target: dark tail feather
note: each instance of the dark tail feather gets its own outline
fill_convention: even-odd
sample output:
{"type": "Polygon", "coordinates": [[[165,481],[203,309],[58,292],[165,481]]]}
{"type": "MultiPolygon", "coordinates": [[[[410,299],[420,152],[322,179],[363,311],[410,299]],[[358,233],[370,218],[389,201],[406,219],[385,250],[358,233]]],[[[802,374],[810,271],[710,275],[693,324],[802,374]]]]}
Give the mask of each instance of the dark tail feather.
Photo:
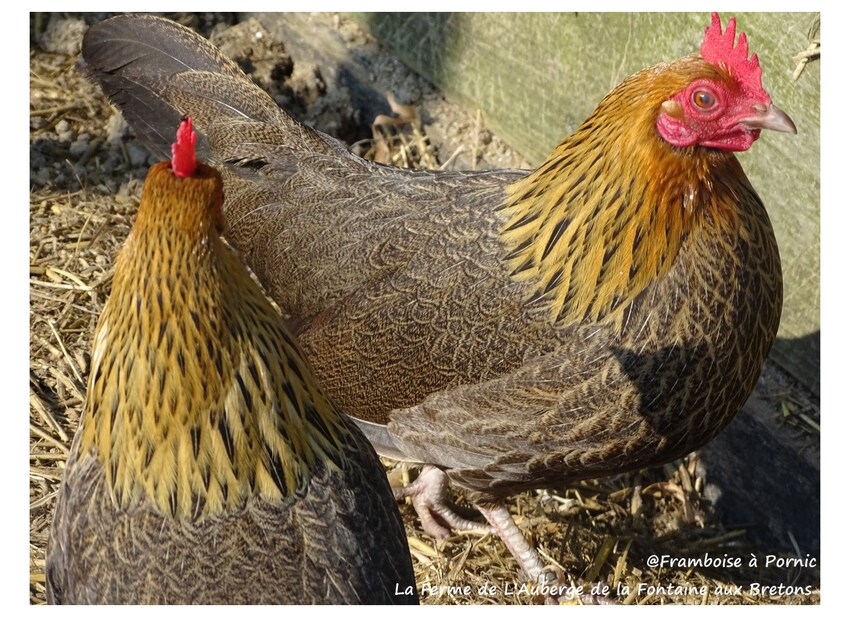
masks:
{"type": "Polygon", "coordinates": [[[200,134],[199,154],[209,156],[209,143],[240,141],[239,126],[268,125],[275,144],[314,151],[327,151],[330,145],[327,140],[291,118],[264,92],[246,77],[239,67],[199,34],[166,19],[148,15],[121,15],[92,26],[83,39],[82,56],[86,73],[121,111],[128,122],[153,153],[162,158],[170,158],[170,146],[181,117],[190,114],[200,134]]]}

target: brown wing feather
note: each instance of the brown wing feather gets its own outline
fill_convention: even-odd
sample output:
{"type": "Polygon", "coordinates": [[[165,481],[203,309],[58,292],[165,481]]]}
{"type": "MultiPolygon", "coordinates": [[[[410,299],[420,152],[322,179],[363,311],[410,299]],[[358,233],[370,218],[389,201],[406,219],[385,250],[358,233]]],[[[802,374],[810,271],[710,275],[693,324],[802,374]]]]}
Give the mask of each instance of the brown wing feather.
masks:
{"type": "MultiPolygon", "coordinates": [[[[474,380],[426,395],[421,403],[391,412],[387,428],[395,446],[411,458],[444,465],[457,484],[492,497],[508,495],[526,488],[603,475],[658,464],[688,453],[715,436],[740,408],[754,387],[777,326],[782,296],[778,256],[762,204],[756,199],[746,199],[741,215],[746,224],[719,237],[697,231],[686,241],[669,276],[654,283],[630,306],[622,324],[568,326],[535,333],[534,328],[486,328],[486,321],[476,324],[496,342],[492,348],[527,349],[533,344],[554,346],[555,351],[528,355],[500,375],[474,380]]],[[[412,348],[428,347],[430,340],[420,345],[407,341],[412,348]]]]}

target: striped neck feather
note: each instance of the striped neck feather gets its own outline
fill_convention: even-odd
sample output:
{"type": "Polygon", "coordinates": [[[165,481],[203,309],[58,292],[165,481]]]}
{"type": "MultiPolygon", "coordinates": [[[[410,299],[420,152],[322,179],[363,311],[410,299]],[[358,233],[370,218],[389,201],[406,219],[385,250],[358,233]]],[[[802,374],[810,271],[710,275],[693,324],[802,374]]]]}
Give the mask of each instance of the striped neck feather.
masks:
{"type": "MultiPolygon", "coordinates": [[[[662,140],[655,129],[655,114],[664,97],[657,95],[657,106],[646,91],[635,92],[640,73],[610,93],[593,114],[576,132],[564,140],[538,169],[508,187],[506,200],[501,209],[507,220],[500,235],[508,250],[505,260],[513,278],[533,283],[527,303],[545,303],[554,323],[602,322],[620,317],[625,306],[635,299],[652,281],[668,273],[686,237],[703,218],[704,210],[720,205],[711,177],[720,167],[743,177],[734,156],[703,148],[676,149],[662,140]]],[[[736,213],[726,210],[720,218],[730,223],[736,213]]]]}
{"type": "Polygon", "coordinates": [[[298,345],[284,328],[282,320],[247,273],[235,253],[214,235],[195,243],[175,244],[166,235],[137,233],[135,229],[118,258],[112,292],[97,327],[80,446],[95,454],[104,466],[107,484],[118,504],[125,508],[145,498],[164,514],[193,519],[239,508],[254,494],[274,503],[304,488],[318,462],[339,467],[341,439],[346,430],[338,413],[319,389],[298,345]]]}

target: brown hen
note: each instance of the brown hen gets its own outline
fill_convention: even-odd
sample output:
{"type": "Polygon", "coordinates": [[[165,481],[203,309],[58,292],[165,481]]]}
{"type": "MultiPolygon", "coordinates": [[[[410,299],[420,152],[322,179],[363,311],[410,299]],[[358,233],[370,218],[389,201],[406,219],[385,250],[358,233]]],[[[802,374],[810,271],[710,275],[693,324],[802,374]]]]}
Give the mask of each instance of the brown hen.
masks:
{"type": "Polygon", "coordinates": [[[318,386],[308,364],[277,313],[248,274],[235,252],[221,241],[223,185],[216,169],[195,162],[191,121],[182,123],[173,161],[158,163],[148,173],[135,225],[116,262],[112,291],[96,328],[84,415],[70,452],[51,528],[46,563],[48,600],[53,603],[415,603],[418,596],[396,594],[415,584],[404,530],[385,475],[372,447],[350,420],[337,411],[318,386]]]}
{"type": "Polygon", "coordinates": [[[380,453],[433,465],[407,491],[428,530],[445,535],[444,525],[464,526],[436,489],[447,477],[466,491],[532,577],[541,576],[542,562],[517,529],[500,500],[513,493],[660,464],[685,455],[718,434],[751,394],[778,327],[783,296],[780,261],[768,214],[733,154],[751,146],[762,129],[795,132],[794,125],[763,90],[757,57],[749,57],[744,34],[736,44],[734,19],[724,33],[715,14],[699,53],[637,72],[607,95],[588,120],[535,171],[441,172],[408,171],[367,162],[349,153],[341,143],[294,121],[203,38],[164,19],[144,16],[116,18],[94,26],[84,40],[83,55],[93,77],[155,151],[162,149],[162,121],[186,112],[195,115],[227,188],[228,236],[283,308],[300,322],[298,336],[328,394],[359,422],[380,453]]]}

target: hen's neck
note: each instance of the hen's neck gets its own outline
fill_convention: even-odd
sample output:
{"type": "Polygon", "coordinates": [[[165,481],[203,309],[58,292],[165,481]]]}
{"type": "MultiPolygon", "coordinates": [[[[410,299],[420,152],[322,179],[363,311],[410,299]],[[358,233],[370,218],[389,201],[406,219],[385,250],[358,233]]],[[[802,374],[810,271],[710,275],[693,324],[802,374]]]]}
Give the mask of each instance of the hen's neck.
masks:
{"type": "Polygon", "coordinates": [[[340,465],[338,450],[343,426],[337,413],[318,389],[296,343],[283,328],[281,320],[229,248],[214,236],[187,243],[163,233],[134,232],[118,258],[112,292],[96,329],[85,414],[82,423],[81,447],[95,454],[104,466],[108,485],[118,503],[125,507],[146,496],[162,513],[193,518],[236,508],[253,494],[275,502],[303,487],[317,459],[340,465]]]}
{"type": "Polygon", "coordinates": [[[685,239],[702,220],[706,208],[723,210],[711,218],[718,224],[733,223],[736,213],[711,180],[718,172],[744,177],[734,156],[702,148],[677,149],[664,142],[656,133],[652,105],[619,110],[616,90],[575,133],[563,141],[537,170],[510,186],[502,210],[507,219],[501,235],[508,251],[506,261],[513,277],[533,283],[533,293],[527,302],[544,304],[556,323],[603,322],[616,317],[652,281],[667,274],[685,239]]]}

